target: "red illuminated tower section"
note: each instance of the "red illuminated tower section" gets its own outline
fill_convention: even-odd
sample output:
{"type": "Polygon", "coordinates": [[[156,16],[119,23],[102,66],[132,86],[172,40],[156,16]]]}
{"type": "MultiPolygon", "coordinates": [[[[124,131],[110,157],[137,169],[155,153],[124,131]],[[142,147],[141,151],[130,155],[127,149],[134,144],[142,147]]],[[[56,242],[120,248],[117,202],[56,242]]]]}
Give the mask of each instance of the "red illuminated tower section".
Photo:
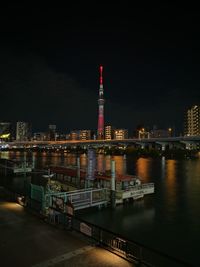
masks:
{"type": "Polygon", "coordinates": [[[98,107],[98,126],[97,137],[99,140],[104,139],[104,105],[105,101],[104,98],[103,81],[103,66],[100,66],[99,70],[100,72],[100,85],[99,90],[98,107]]]}

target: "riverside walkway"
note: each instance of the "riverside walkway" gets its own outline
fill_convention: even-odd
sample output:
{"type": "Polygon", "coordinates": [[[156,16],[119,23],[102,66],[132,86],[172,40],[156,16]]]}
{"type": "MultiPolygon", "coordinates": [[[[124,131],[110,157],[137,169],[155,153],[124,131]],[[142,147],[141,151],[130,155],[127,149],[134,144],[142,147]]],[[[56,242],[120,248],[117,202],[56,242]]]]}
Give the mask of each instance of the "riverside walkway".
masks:
{"type": "Polygon", "coordinates": [[[41,220],[37,217],[25,211],[23,207],[16,203],[0,201],[0,265],[7,267],[15,266],[26,267],[32,266],[33,267],[39,267],[54,266],[59,267],[63,266],[78,267],[86,266],[89,267],[97,266],[106,267],[116,267],[114,266],[126,267],[135,266],[135,265],[106,250],[92,245],[87,240],[77,233],[59,229],[48,224],[41,220]]]}

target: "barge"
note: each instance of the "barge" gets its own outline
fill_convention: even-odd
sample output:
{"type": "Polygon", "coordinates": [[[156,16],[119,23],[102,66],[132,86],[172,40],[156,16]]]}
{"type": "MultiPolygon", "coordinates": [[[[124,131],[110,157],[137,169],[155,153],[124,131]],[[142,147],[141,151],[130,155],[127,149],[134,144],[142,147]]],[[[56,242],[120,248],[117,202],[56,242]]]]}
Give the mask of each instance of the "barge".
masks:
{"type": "MultiPolygon", "coordinates": [[[[153,194],[155,190],[154,183],[143,183],[141,177],[133,175],[126,175],[115,173],[114,192],[115,190],[115,204],[121,204],[127,201],[131,200],[135,200],[143,198],[146,194],[153,194]]],[[[51,173],[55,174],[50,176],[53,178],[49,179],[49,183],[55,184],[55,180],[59,183],[63,189],[66,188],[70,188],[70,186],[73,186],[73,190],[82,189],[86,188],[85,185],[87,181],[87,174],[86,170],[80,169],[73,167],[69,167],[51,166],[50,169],[51,173]]],[[[90,187],[95,189],[107,189],[108,192],[113,191],[112,184],[112,177],[111,172],[102,172],[94,171],[94,179],[89,181],[90,183],[90,187]]]]}

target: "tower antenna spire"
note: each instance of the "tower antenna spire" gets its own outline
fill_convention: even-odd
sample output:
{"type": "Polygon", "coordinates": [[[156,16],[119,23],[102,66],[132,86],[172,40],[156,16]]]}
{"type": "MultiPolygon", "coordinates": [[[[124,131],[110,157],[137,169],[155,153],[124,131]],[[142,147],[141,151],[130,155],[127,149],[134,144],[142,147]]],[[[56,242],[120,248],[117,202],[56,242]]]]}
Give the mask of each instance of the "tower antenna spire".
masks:
{"type": "Polygon", "coordinates": [[[105,139],[104,138],[104,104],[105,102],[104,97],[103,80],[103,67],[101,64],[99,68],[100,82],[99,90],[98,107],[98,125],[97,136],[99,140],[105,139]]]}

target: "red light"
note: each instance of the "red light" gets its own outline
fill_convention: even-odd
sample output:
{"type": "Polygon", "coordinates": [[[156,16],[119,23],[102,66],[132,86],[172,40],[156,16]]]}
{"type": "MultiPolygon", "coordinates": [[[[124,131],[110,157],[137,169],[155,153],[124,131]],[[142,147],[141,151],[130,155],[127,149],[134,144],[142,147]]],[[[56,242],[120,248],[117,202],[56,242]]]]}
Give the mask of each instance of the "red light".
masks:
{"type": "Polygon", "coordinates": [[[101,64],[100,69],[100,82],[101,86],[103,83],[103,79],[102,74],[103,70],[103,66],[101,64]]]}

